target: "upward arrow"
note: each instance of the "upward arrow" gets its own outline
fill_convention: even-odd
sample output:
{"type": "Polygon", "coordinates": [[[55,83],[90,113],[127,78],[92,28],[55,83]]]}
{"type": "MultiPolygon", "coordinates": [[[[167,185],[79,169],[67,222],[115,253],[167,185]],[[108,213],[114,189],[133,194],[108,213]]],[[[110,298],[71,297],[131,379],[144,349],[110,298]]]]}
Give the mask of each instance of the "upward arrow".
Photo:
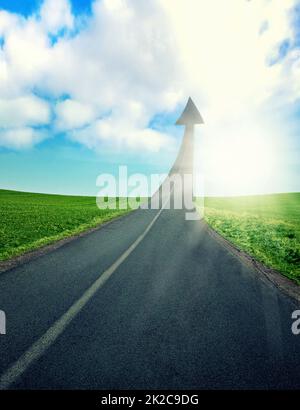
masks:
{"type": "Polygon", "coordinates": [[[176,125],[186,125],[203,124],[204,122],[201,115],[196,106],[190,96],[189,98],[185,108],[182,113],[178,120],[176,121],[176,125]]]}
{"type": "Polygon", "coordinates": [[[193,160],[194,142],[194,124],[203,124],[204,122],[202,117],[196,106],[190,96],[185,108],[176,123],[176,125],[185,125],[185,130],[181,146],[176,160],[170,172],[171,174],[178,173],[193,174],[193,166],[194,158],[193,160]]]}
{"type": "MultiPolygon", "coordinates": [[[[183,139],[176,159],[168,175],[170,177],[176,175],[186,176],[190,175],[193,180],[194,146],[194,124],[205,124],[200,113],[191,98],[189,97],[188,101],[180,117],[176,122],[176,125],[185,125],[185,129],[183,139]]],[[[183,183],[178,193],[178,189],[173,188],[173,197],[180,195],[185,195],[191,193],[193,196],[193,186],[190,186],[188,180],[187,182],[184,178],[183,183]]],[[[165,182],[161,184],[161,185],[158,191],[161,198],[162,196],[162,190],[165,182]]]]}

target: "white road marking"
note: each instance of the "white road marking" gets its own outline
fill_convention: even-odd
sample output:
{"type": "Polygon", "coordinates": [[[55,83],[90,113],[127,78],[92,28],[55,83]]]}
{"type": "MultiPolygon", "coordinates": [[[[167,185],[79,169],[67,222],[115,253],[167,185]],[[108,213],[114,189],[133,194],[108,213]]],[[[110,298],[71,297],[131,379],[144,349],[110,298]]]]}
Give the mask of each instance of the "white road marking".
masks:
{"type": "Polygon", "coordinates": [[[148,233],[160,215],[169,200],[169,197],[162,207],[145,230],[127,250],[105,271],[101,275],[84,293],[34,344],[14,363],[0,376],[0,390],[4,390],[9,388],[33,363],[39,359],[64,331],[70,323],[91,299],[95,294],[105,283],[116,270],[138,246],[148,233]]]}

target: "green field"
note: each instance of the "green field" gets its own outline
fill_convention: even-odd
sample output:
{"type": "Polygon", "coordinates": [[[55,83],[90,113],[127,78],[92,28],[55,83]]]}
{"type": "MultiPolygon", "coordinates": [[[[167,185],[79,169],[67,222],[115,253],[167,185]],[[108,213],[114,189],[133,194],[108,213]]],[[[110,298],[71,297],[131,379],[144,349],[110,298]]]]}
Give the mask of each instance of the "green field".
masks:
{"type": "Polygon", "coordinates": [[[129,211],[127,210],[99,210],[96,204],[95,197],[87,197],[54,195],[27,193],[12,191],[0,190],[0,261],[2,261],[56,241],[65,237],[74,235],[111,219],[129,211]]]}
{"type": "MultiPolygon", "coordinates": [[[[205,217],[208,223],[218,232],[237,246],[268,266],[274,268],[300,284],[300,193],[293,194],[279,194],[273,195],[217,198],[213,197],[205,198],[205,217]]],[[[128,212],[128,210],[99,210],[94,197],[67,196],[27,193],[12,191],[0,190],[0,261],[22,254],[27,251],[32,250],[99,225],[104,222],[128,212]]]]}
{"type": "Polygon", "coordinates": [[[291,193],[289,194],[282,194],[236,197],[219,198],[211,197],[205,198],[205,218],[210,225],[219,233],[238,247],[265,264],[267,266],[275,269],[300,284],[300,193],[291,193]]]}

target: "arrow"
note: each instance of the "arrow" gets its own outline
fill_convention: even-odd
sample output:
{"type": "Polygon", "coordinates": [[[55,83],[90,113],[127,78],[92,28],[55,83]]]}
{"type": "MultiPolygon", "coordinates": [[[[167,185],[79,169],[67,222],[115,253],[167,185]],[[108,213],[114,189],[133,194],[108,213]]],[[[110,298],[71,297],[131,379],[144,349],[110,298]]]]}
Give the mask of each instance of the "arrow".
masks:
{"type": "MultiPolygon", "coordinates": [[[[176,125],[185,125],[185,130],[183,140],[176,160],[173,165],[168,175],[171,178],[177,175],[183,177],[182,181],[184,181],[186,175],[191,175],[191,181],[193,181],[193,169],[194,129],[194,124],[203,124],[204,122],[199,111],[190,96],[186,105],[186,106],[178,120],[176,121],[176,125]]],[[[193,197],[193,187],[190,185],[184,184],[179,191],[174,188],[172,192],[172,197],[179,195],[191,194],[193,197]]],[[[168,181],[168,177],[160,186],[158,190],[153,197],[158,197],[158,200],[161,204],[164,184],[168,181]]]]}
{"type": "Polygon", "coordinates": [[[193,161],[194,139],[194,124],[204,124],[203,119],[199,111],[190,96],[188,101],[181,115],[177,121],[176,120],[176,125],[185,125],[185,131],[181,146],[176,160],[169,174],[170,175],[176,173],[185,174],[189,174],[193,175],[193,161]]]}
{"type": "Polygon", "coordinates": [[[199,111],[190,96],[189,98],[185,108],[182,113],[178,120],[176,121],[176,125],[184,125],[188,126],[189,125],[200,124],[204,124],[203,118],[202,117],[199,111]]]}

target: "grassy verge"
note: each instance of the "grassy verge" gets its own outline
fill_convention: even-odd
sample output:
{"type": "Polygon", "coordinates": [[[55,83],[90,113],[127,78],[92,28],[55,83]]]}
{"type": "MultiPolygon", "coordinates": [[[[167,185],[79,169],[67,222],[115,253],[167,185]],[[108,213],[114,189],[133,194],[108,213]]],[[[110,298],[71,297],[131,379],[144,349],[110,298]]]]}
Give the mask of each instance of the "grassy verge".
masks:
{"type": "MultiPolygon", "coordinates": [[[[111,209],[99,210],[94,197],[67,196],[27,193],[12,191],[0,190],[0,261],[6,260],[13,257],[38,248],[66,237],[72,236],[90,228],[95,227],[111,219],[131,211],[129,209],[121,210],[109,210],[111,209]]],[[[118,203],[121,201],[128,201],[125,199],[117,199],[118,203]]]]}
{"type": "Polygon", "coordinates": [[[300,193],[292,193],[290,194],[281,194],[258,196],[253,196],[226,198],[215,198],[211,197],[205,198],[205,219],[215,230],[238,247],[254,257],[266,265],[279,271],[286,276],[300,284],[300,193]]]}

